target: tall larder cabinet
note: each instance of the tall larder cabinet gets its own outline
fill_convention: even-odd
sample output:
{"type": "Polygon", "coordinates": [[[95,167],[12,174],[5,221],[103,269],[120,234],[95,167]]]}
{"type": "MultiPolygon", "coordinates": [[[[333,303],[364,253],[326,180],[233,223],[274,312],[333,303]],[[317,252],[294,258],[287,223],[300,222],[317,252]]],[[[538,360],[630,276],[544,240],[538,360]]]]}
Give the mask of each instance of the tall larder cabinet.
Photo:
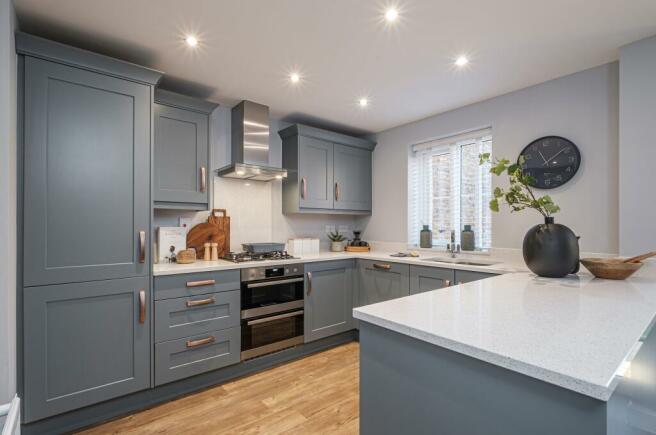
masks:
{"type": "Polygon", "coordinates": [[[34,421],[149,387],[151,382],[150,345],[151,165],[153,88],[162,76],[159,72],[28,35],[16,34],[16,47],[19,57],[20,138],[23,158],[21,223],[22,247],[22,383],[24,423],[34,421]]]}

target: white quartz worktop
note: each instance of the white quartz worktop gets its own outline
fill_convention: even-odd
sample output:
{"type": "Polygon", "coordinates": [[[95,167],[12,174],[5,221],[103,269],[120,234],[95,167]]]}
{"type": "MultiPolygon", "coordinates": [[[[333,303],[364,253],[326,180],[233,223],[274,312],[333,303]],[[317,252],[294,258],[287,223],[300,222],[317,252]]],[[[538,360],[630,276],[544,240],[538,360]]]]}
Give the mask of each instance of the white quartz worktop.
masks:
{"type": "Polygon", "coordinates": [[[513,273],[375,304],[354,309],[354,318],[488,362],[603,401],[608,400],[622,374],[641,345],[641,337],[646,337],[656,318],[656,262],[648,262],[637,274],[625,281],[600,280],[584,274],[560,279],[541,278],[528,273],[513,273]]]}
{"type": "Polygon", "coordinates": [[[496,261],[494,265],[484,266],[469,265],[452,263],[447,255],[439,253],[421,253],[420,257],[390,257],[395,252],[374,251],[366,253],[336,252],[322,252],[318,255],[312,256],[306,256],[292,260],[251,261],[242,263],[233,263],[225,260],[211,261],[198,260],[191,264],[176,264],[162,263],[153,265],[153,275],[158,276],[223,270],[238,269],[257,266],[271,266],[295,263],[303,263],[350,259],[356,258],[416,265],[447,268],[500,274],[527,270],[524,264],[514,260],[490,258],[484,255],[459,255],[457,260],[467,260],[489,262],[496,261]],[[447,262],[426,261],[428,258],[443,257],[447,262]]]}

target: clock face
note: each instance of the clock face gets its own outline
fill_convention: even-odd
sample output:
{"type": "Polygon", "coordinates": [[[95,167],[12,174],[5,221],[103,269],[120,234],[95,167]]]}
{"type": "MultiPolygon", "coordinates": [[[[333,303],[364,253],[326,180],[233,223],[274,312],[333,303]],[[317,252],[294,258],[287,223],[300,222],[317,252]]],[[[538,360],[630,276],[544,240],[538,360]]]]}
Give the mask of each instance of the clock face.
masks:
{"type": "Polygon", "coordinates": [[[522,168],[524,173],[533,177],[534,181],[530,186],[543,189],[549,189],[558,187],[569,181],[576,173],[580,167],[581,159],[581,155],[579,150],[575,144],[567,139],[556,136],[548,136],[532,141],[519,155],[524,157],[525,162],[522,168]]]}

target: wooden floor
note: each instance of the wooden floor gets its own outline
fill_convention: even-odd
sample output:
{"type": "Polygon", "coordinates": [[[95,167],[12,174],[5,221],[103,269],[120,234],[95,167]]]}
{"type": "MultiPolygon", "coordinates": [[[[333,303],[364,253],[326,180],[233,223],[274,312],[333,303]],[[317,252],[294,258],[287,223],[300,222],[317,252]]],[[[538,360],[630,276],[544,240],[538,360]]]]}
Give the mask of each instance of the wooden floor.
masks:
{"type": "Polygon", "coordinates": [[[359,380],[358,343],[350,343],[197,393],[81,432],[87,434],[270,434],[357,434],[359,421],[359,380]]]}

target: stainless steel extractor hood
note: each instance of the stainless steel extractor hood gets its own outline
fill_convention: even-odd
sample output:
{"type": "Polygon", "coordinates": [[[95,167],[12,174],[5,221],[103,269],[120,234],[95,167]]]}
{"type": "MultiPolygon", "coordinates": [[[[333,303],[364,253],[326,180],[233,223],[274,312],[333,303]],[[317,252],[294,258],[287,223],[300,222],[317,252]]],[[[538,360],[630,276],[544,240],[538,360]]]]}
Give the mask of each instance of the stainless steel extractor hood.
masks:
{"type": "Polygon", "coordinates": [[[217,170],[217,175],[222,177],[263,181],[286,178],[288,173],[285,169],[268,166],[269,162],[269,107],[249,101],[243,101],[232,109],[231,120],[231,164],[217,170]]]}

